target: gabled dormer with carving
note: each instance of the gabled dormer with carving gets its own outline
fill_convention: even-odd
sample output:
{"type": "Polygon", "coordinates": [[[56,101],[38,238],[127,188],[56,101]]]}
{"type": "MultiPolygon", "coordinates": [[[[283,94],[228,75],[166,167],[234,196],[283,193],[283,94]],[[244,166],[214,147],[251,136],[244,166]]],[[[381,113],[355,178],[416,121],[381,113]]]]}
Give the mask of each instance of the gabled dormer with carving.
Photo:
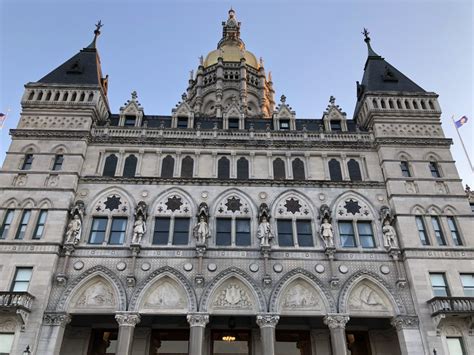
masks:
{"type": "Polygon", "coordinates": [[[119,126],[132,127],[140,127],[142,124],[144,114],[144,110],[137,98],[137,92],[133,91],[131,94],[131,99],[126,101],[123,107],[120,108],[119,119],[119,126]]]}
{"type": "Polygon", "coordinates": [[[323,118],[324,130],[330,132],[344,132],[348,131],[346,113],[342,111],[339,105],[335,104],[335,100],[336,100],[334,96],[330,96],[329,104],[323,114],[323,118]]]}
{"type": "Polygon", "coordinates": [[[296,122],[295,124],[296,114],[294,110],[286,103],[286,96],[282,95],[280,99],[280,104],[276,108],[273,113],[273,122],[275,130],[296,130],[296,122]]]}
{"type": "Polygon", "coordinates": [[[171,126],[174,128],[194,128],[194,111],[188,102],[188,98],[186,93],[182,93],[182,101],[179,101],[175,108],[172,109],[172,121],[171,126]]]}
{"type": "Polygon", "coordinates": [[[245,125],[245,120],[244,122],[245,115],[238,103],[236,96],[233,96],[231,103],[224,107],[223,112],[223,129],[244,129],[245,125]]]}

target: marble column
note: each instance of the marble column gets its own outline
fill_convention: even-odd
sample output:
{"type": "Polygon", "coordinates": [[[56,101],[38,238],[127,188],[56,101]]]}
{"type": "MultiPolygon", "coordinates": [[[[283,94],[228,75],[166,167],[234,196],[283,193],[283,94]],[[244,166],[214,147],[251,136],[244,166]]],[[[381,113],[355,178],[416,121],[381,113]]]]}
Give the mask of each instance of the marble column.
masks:
{"type": "Polygon", "coordinates": [[[332,352],[333,355],[347,355],[347,346],[345,330],[346,325],[349,320],[349,316],[342,314],[329,314],[324,317],[324,323],[329,327],[330,333],[332,352]]]}
{"type": "Polygon", "coordinates": [[[397,335],[401,353],[402,355],[415,354],[421,354],[425,353],[423,346],[423,343],[419,327],[419,322],[418,317],[414,316],[400,315],[392,318],[391,323],[393,327],[397,330],[397,335]]]}
{"type": "Polygon", "coordinates": [[[190,326],[189,352],[190,355],[204,355],[203,346],[206,326],[209,321],[209,315],[204,313],[193,313],[187,315],[187,320],[190,326]]]}
{"type": "Polygon", "coordinates": [[[256,320],[256,321],[260,329],[262,345],[262,354],[269,355],[275,355],[275,328],[278,322],[280,317],[275,314],[258,314],[256,320]]]}
{"type": "Polygon", "coordinates": [[[116,321],[119,325],[118,338],[117,346],[116,355],[126,355],[131,354],[131,352],[135,327],[140,321],[140,316],[138,313],[124,312],[118,312],[115,316],[116,321]]]}
{"type": "Polygon", "coordinates": [[[61,347],[63,340],[65,328],[71,320],[71,316],[69,314],[62,312],[50,312],[44,314],[43,318],[43,322],[40,334],[40,338],[38,344],[37,354],[42,354],[59,355],[60,353],[61,347]]]}

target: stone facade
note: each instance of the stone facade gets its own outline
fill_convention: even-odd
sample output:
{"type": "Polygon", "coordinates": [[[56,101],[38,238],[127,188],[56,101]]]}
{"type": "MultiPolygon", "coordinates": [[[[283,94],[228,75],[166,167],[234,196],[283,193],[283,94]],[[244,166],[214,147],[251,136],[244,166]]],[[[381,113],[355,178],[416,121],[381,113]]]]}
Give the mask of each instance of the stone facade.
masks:
{"type": "Polygon", "coordinates": [[[0,336],[16,355],[29,346],[33,354],[144,354],[166,353],[217,354],[241,347],[241,354],[367,354],[449,354],[462,347],[462,354],[471,354],[474,347],[472,328],[474,301],[469,277],[474,278],[474,217],[468,202],[473,193],[463,191],[449,148],[451,140],[443,136],[437,95],[423,90],[373,51],[366,32],[369,53],[353,119],[349,119],[332,97],[321,119],[299,120],[284,96],[275,108],[271,79],[240,39],[240,25],[231,9],[218,49],[203,59],[186,92],[170,116],[146,116],[135,92],[117,114],[111,114],[107,99],[107,78],[102,78],[96,44],[100,25],[91,44],[38,82],[26,84],[19,127],[11,131],[12,141],[0,175],[0,271],[1,305],[0,336]]]}

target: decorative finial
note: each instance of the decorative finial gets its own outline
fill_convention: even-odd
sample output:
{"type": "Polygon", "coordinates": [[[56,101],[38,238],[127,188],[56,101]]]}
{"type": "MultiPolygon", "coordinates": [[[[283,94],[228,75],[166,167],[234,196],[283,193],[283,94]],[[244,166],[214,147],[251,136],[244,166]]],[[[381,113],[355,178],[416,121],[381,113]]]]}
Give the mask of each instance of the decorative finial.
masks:
{"type": "Polygon", "coordinates": [[[286,96],[285,95],[281,95],[280,99],[281,103],[285,104],[286,102],[286,96]]]}
{"type": "Polygon", "coordinates": [[[260,66],[264,66],[264,62],[263,57],[260,57],[259,60],[260,66]]]}
{"type": "Polygon", "coordinates": [[[228,12],[230,18],[233,18],[235,14],[235,10],[234,12],[232,5],[230,9],[228,12]]]}
{"type": "Polygon", "coordinates": [[[471,191],[471,189],[469,185],[467,183],[465,187],[465,191],[468,195],[471,191]]]}
{"type": "Polygon", "coordinates": [[[204,65],[203,64],[204,59],[202,55],[200,56],[199,57],[199,61],[200,65],[204,65]]]}
{"type": "Polygon", "coordinates": [[[363,28],[363,31],[361,32],[364,36],[365,37],[364,40],[367,45],[368,49],[368,53],[369,57],[378,57],[380,56],[376,53],[374,51],[371,46],[370,42],[371,40],[369,36],[370,33],[367,28],[363,28]]]}
{"type": "Polygon", "coordinates": [[[96,25],[95,24],[96,28],[94,31],[94,33],[96,36],[100,35],[101,32],[100,31],[101,27],[103,27],[103,25],[100,19],[96,25]]]}
{"type": "Polygon", "coordinates": [[[137,93],[134,89],[134,92],[133,90],[131,94],[132,100],[136,100],[137,98],[137,93]]]}
{"type": "Polygon", "coordinates": [[[185,93],[183,93],[182,96],[181,95],[183,101],[185,101],[187,98],[187,94],[185,93]]]}
{"type": "Polygon", "coordinates": [[[333,105],[335,104],[335,100],[336,100],[334,96],[332,94],[329,99],[330,104],[333,105]]]}
{"type": "Polygon", "coordinates": [[[190,80],[193,80],[194,78],[194,70],[190,70],[190,80]]]}
{"type": "Polygon", "coordinates": [[[367,41],[365,42],[370,41],[369,33],[370,35],[370,33],[367,28],[364,27],[363,30],[362,34],[364,35],[365,39],[363,40],[367,41]]]}
{"type": "Polygon", "coordinates": [[[101,21],[100,19],[96,25],[95,24],[96,28],[94,31],[94,38],[90,45],[86,48],[95,49],[96,47],[96,42],[97,38],[101,33],[100,29],[104,26],[103,25],[101,21]]]}

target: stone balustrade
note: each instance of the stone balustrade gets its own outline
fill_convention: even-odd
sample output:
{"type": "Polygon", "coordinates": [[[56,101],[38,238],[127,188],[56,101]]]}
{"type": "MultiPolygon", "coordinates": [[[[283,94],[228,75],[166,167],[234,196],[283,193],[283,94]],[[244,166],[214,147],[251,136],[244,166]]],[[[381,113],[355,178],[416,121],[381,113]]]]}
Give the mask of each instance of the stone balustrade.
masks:
{"type": "Polygon", "coordinates": [[[134,128],[126,127],[94,127],[91,134],[95,137],[126,138],[157,138],[180,139],[194,139],[231,140],[278,141],[284,142],[291,141],[299,142],[303,141],[308,142],[348,142],[371,143],[375,140],[373,134],[369,132],[339,132],[335,133],[329,132],[284,131],[286,132],[267,130],[269,131],[236,130],[234,131],[215,129],[211,130],[156,128],[148,128],[138,127],[134,128]]]}
{"type": "Polygon", "coordinates": [[[432,316],[440,314],[457,314],[474,315],[474,297],[434,297],[427,302],[431,306],[432,312],[432,316]]]}
{"type": "Polygon", "coordinates": [[[27,292],[20,292],[0,291],[0,310],[5,311],[15,311],[21,309],[30,312],[32,303],[34,298],[35,297],[27,292]]]}

